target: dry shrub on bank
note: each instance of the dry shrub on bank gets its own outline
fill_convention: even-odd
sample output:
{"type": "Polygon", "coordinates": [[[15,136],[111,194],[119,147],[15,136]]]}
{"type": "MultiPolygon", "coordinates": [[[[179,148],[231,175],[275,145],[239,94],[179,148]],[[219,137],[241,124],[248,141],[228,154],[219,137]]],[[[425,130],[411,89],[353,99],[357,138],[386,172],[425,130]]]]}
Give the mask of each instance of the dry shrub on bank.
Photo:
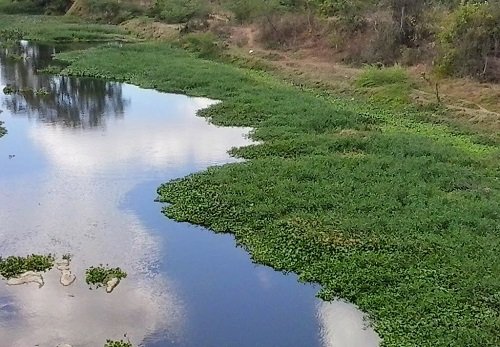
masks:
{"type": "Polygon", "coordinates": [[[422,24],[414,25],[411,36],[403,35],[400,22],[396,21],[391,11],[386,10],[376,12],[368,16],[349,21],[345,18],[339,18],[332,22],[331,44],[342,53],[343,60],[348,63],[357,65],[364,64],[375,64],[390,65],[397,63],[404,65],[414,65],[423,62],[430,62],[435,54],[434,46],[429,38],[431,35],[427,26],[422,24]]]}
{"type": "Polygon", "coordinates": [[[319,36],[322,26],[317,19],[302,14],[290,13],[281,15],[275,14],[262,17],[259,23],[259,29],[256,39],[267,48],[282,49],[286,49],[294,47],[299,47],[304,43],[319,36]]]}
{"type": "MultiPolygon", "coordinates": [[[[344,54],[344,60],[349,63],[361,64],[364,63],[374,64],[372,63],[393,64],[400,56],[398,39],[399,33],[391,18],[382,13],[366,21],[363,26],[352,35],[348,35],[345,39],[344,54]]],[[[346,35],[345,30],[341,30],[341,35],[346,35]]]]}

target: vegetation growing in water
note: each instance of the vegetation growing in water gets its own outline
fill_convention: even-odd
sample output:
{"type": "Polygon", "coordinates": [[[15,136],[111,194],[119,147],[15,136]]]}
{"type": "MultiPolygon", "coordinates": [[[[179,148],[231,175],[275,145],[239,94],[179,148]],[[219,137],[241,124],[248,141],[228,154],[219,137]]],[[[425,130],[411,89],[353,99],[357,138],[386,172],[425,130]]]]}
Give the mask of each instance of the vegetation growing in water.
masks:
{"type": "Polygon", "coordinates": [[[17,89],[15,87],[8,85],[3,88],[3,92],[6,96],[7,95],[13,94],[17,92],[17,89]]]}
{"type": "Polygon", "coordinates": [[[130,341],[118,340],[120,341],[114,340],[109,340],[109,338],[104,346],[105,347],[133,347],[132,343],[130,341]]]}
{"type": "MultiPolygon", "coordinates": [[[[500,187],[498,161],[500,153],[497,143],[486,144],[455,129],[421,120],[431,119],[437,110],[416,108],[397,99],[378,97],[369,102],[335,97],[319,89],[297,88],[267,74],[202,60],[163,44],[148,44],[99,48],[86,52],[64,54],[58,57],[72,63],[63,73],[80,76],[104,77],[162,90],[216,98],[224,101],[200,112],[218,124],[254,126],[254,139],[262,140],[259,144],[233,150],[234,154],[246,158],[247,162],[222,166],[163,185],[159,190],[160,199],[172,203],[164,212],[170,217],[206,226],[216,231],[234,233],[238,242],[249,250],[255,261],[298,273],[301,279],[322,284],[321,298],[332,299],[339,296],[357,304],[370,315],[386,346],[495,346],[498,341],[499,278],[491,275],[499,272],[500,187]],[[168,62],[158,61],[158,56],[169,56],[168,62]]],[[[374,87],[388,90],[408,83],[400,71],[368,71],[358,82],[362,88],[374,87]]]]}
{"type": "Polygon", "coordinates": [[[6,58],[13,61],[20,61],[24,59],[24,57],[22,55],[13,53],[11,53],[7,55],[6,58]]]}
{"type": "Polygon", "coordinates": [[[58,65],[49,65],[43,68],[37,69],[37,73],[41,74],[56,75],[60,73],[62,71],[63,67],[58,65]]]}
{"type": "Polygon", "coordinates": [[[110,279],[116,278],[120,280],[127,277],[127,275],[122,269],[118,267],[114,268],[110,268],[101,264],[96,267],[92,266],[86,270],[86,283],[95,287],[96,289],[105,286],[110,279]]]}
{"type": "Polygon", "coordinates": [[[28,271],[40,272],[44,272],[49,270],[53,267],[54,263],[54,256],[50,254],[46,255],[41,255],[33,254],[25,257],[15,256],[10,256],[6,258],[0,257],[0,275],[6,279],[9,279],[20,275],[28,271]]]}

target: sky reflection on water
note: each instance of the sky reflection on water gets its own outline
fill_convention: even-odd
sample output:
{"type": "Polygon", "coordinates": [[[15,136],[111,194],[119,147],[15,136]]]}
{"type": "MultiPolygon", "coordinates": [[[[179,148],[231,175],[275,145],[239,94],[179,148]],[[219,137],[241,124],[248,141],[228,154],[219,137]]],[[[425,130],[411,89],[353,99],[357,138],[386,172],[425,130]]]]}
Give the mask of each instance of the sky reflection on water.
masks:
{"type": "Polygon", "coordinates": [[[327,303],[314,299],[317,288],[297,283],[295,276],[281,274],[265,267],[252,264],[247,254],[235,245],[231,235],[216,235],[200,228],[171,221],[160,215],[161,205],[153,202],[156,187],[161,183],[211,166],[236,161],[226,153],[231,147],[249,144],[247,136],[249,129],[216,127],[195,116],[197,110],[214,102],[207,99],[165,94],[128,85],[97,80],[37,75],[34,71],[54,50],[49,47],[25,45],[15,48],[27,59],[9,62],[6,49],[0,55],[0,88],[8,84],[21,88],[46,89],[49,95],[37,96],[31,93],[1,96],[3,112],[0,116],[6,123],[9,134],[0,140],[0,255],[39,253],[73,254],[72,271],[78,276],[75,284],[65,289],[59,284],[56,269],[45,275],[46,285],[40,290],[34,285],[15,287],[0,285],[0,334],[2,346],[22,347],[36,345],[49,347],[62,343],[92,347],[101,346],[107,338],[119,339],[126,333],[133,343],[148,346],[311,346],[367,347],[376,346],[378,339],[370,329],[364,331],[362,315],[354,306],[340,302],[327,303]],[[84,281],[84,268],[102,263],[122,267],[129,275],[110,296],[102,290],[90,291],[84,281]]]}

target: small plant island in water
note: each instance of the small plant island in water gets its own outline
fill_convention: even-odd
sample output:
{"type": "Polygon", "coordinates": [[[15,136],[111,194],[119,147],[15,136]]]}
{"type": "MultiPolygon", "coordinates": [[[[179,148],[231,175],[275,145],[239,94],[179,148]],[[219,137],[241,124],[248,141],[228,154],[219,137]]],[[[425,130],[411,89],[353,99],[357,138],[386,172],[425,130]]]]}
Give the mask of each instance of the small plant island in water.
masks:
{"type": "Polygon", "coordinates": [[[106,265],[105,267],[101,264],[96,267],[92,266],[86,270],[86,283],[90,285],[91,290],[93,286],[96,289],[102,287],[106,287],[106,292],[111,293],[114,289],[120,282],[122,279],[127,277],[127,273],[125,273],[122,269],[118,267],[114,268],[110,268],[106,265]]]}
{"type": "Polygon", "coordinates": [[[55,258],[52,254],[42,255],[33,254],[25,257],[17,256],[10,256],[6,258],[0,257],[0,275],[7,280],[8,285],[16,285],[28,283],[37,283],[41,288],[44,284],[44,282],[41,273],[50,270],[54,265],[55,258]]]}

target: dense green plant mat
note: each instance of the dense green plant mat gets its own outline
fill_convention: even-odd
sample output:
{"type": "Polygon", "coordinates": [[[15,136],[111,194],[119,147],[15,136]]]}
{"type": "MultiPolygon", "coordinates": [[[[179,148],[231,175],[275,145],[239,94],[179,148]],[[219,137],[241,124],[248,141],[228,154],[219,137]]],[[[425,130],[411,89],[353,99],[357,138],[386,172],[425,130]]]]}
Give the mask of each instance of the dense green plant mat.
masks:
{"type": "Polygon", "coordinates": [[[117,26],[87,23],[83,22],[77,18],[71,17],[36,16],[10,15],[0,14],[0,41],[16,41],[22,39],[33,41],[68,42],[98,42],[121,41],[128,41],[132,39],[124,30],[117,26]]]}
{"type": "Polygon", "coordinates": [[[114,268],[110,268],[101,264],[96,267],[92,266],[86,270],[86,282],[87,284],[95,287],[96,289],[101,287],[106,286],[107,282],[113,278],[120,280],[127,277],[127,273],[125,273],[120,267],[114,268]]]}
{"type": "MultiPolygon", "coordinates": [[[[500,237],[500,182],[499,147],[478,142],[445,126],[417,121],[425,111],[407,107],[391,113],[393,101],[390,97],[380,98],[377,104],[335,98],[315,91],[296,88],[269,75],[198,59],[181,51],[159,44],[137,44],[122,47],[101,47],[84,52],[64,53],[58,57],[71,65],[62,73],[126,81],[143,87],[220,99],[224,101],[200,112],[218,124],[256,127],[252,137],[263,142],[248,147],[233,150],[233,154],[248,158],[247,162],[218,167],[165,184],[158,189],[161,200],[171,204],[164,211],[169,217],[206,226],[218,232],[234,232],[237,242],[251,253],[254,260],[280,270],[297,272],[301,280],[321,283],[320,296],[326,300],[341,297],[356,303],[371,316],[385,346],[500,346],[500,237]]],[[[376,75],[376,85],[385,82],[376,75]]]]}
{"type": "Polygon", "coordinates": [[[54,256],[50,254],[46,255],[41,255],[33,254],[25,257],[15,256],[10,256],[6,258],[0,257],[0,274],[3,278],[8,279],[18,276],[28,271],[40,272],[44,272],[49,270],[53,267],[54,263],[54,256]]]}

